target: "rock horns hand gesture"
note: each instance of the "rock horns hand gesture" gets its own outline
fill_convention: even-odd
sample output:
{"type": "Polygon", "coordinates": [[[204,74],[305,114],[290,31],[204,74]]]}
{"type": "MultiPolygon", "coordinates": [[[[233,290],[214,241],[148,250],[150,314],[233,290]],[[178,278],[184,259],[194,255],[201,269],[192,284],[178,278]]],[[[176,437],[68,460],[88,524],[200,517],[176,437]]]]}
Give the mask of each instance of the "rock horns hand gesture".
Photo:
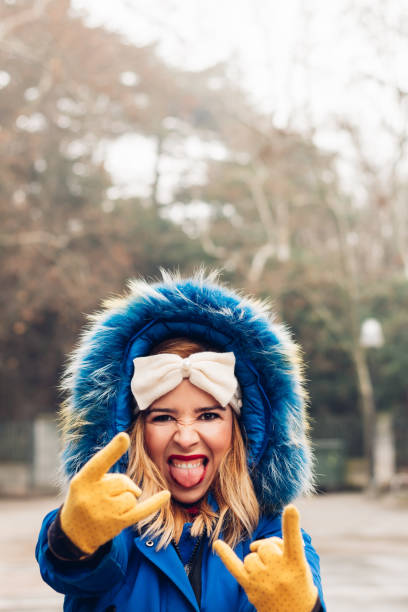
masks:
{"type": "Polygon", "coordinates": [[[154,513],[167,503],[170,498],[170,492],[165,490],[158,493],[141,503],[137,503],[137,498],[141,495],[141,491],[129,477],[123,474],[106,473],[127,450],[130,444],[129,436],[123,431],[114,437],[108,444],[93,456],[71,480],[67,497],[61,511],[61,526],[63,531],[75,545],[88,555],[93,553],[102,545],[117,535],[125,528],[154,513]]]}
{"type": "Polygon", "coordinates": [[[311,571],[306,560],[300,526],[299,513],[295,506],[291,505],[285,508],[282,521],[283,539],[276,537],[256,541],[251,544],[250,548],[252,552],[246,556],[243,563],[225,542],[218,540],[214,543],[214,548],[227,568],[246,591],[248,598],[255,607],[258,612],[311,612],[316,604],[318,592],[313,582],[311,571]]]}

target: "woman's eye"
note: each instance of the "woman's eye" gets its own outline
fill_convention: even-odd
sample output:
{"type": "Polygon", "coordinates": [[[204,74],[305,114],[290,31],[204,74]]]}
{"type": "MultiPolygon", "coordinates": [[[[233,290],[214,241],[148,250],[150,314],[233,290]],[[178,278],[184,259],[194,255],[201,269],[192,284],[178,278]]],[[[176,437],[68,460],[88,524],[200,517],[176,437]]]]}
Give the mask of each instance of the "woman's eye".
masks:
{"type": "Polygon", "coordinates": [[[220,418],[220,415],[214,412],[207,412],[200,415],[200,419],[203,420],[209,421],[210,420],[214,420],[220,418]]]}
{"type": "Polygon", "coordinates": [[[164,415],[160,415],[153,417],[152,422],[168,422],[174,419],[173,418],[171,415],[163,414],[164,415]]]}

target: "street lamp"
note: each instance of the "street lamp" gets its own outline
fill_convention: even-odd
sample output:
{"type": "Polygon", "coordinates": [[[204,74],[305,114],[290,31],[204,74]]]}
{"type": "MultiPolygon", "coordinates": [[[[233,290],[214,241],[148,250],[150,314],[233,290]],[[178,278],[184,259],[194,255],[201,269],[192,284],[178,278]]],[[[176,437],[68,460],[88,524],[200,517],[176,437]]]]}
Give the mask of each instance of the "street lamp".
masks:
{"type": "Polygon", "coordinates": [[[361,346],[365,348],[379,348],[383,346],[384,342],[384,338],[381,323],[377,319],[373,318],[368,318],[363,321],[361,326],[360,341],[361,346]]]}
{"type": "Polygon", "coordinates": [[[370,348],[380,348],[384,343],[384,338],[381,324],[376,318],[367,318],[362,322],[360,333],[360,347],[364,350],[360,351],[359,368],[359,378],[363,412],[363,424],[364,454],[368,464],[368,489],[372,491],[376,491],[375,459],[374,461],[375,448],[376,426],[376,413],[373,388],[372,382],[365,354],[365,349],[370,348]]]}

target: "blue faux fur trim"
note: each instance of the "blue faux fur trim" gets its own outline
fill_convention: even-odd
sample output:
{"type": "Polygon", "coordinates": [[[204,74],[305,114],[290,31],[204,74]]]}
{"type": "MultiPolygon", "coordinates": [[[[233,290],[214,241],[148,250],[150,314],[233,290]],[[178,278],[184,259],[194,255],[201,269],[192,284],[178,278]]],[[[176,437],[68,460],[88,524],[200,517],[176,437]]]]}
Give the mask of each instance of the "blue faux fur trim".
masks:
{"type": "Polygon", "coordinates": [[[96,450],[106,444],[117,432],[131,423],[125,421],[132,412],[126,403],[129,393],[123,397],[123,388],[127,389],[129,374],[126,370],[126,355],[135,336],[149,341],[149,333],[161,333],[160,321],[170,325],[186,324],[188,330],[198,324],[209,330],[221,349],[234,350],[237,360],[237,373],[243,392],[242,425],[248,440],[250,469],[258,499],[264,511],[277,511],[311,486],[311,453],[306,433],[305,394],[302,384],[301,364],[298,350],[286,328],[277,322],[266,303],[231,290],[220,283],[216,272],[207,275],[201,270],[188,280],[162,270],[162,280],[152,285],[142,280],[130,281],[128,295],[105,302],[103,311],[92,316],[89,328],[82,336],[79,346],[72,355],[61,386],[68,396],[61,413],[64,436],[63,464],[66,473],[71,477],[96,450]]]}

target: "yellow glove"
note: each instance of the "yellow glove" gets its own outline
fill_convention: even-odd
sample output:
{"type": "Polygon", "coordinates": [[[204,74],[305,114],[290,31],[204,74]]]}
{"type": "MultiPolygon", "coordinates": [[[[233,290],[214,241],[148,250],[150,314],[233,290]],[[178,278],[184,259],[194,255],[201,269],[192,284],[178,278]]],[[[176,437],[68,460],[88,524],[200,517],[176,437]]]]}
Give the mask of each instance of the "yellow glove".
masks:
{"type": "Polygon", "coordinates": [[[170,499],[170,492],[166,490],[160,492],[139,504],[136,499],[141,495],[141,491],[129,477],[123,474],[111,474],[106,472],[128,449],[130,442],[129,436],[124,432],[120,432],[106,446],[94,455],[72,479],[70,485],[67,497],[61,511],[60,517],[62,530],[74,544],[86,554],[92,554],[102,545],[117,535],[125,528],[154,513],[170,499]]]}
{"type": "Polygon", "coordinates": [[[313,582],[311,571],[306,560],[299,522],[299,513],[295,506],[291,505],[286,507],[283,516],[283,540],[275,537],[253,542],[250,547],[252,552],[246,556],[243,563],[229,546],[224,542],[218,539],[214,544],[214,548],[227,568],[242,586],[251,602],[258,612],[311,612],[317,600],[318,592],[313,582]]]}

